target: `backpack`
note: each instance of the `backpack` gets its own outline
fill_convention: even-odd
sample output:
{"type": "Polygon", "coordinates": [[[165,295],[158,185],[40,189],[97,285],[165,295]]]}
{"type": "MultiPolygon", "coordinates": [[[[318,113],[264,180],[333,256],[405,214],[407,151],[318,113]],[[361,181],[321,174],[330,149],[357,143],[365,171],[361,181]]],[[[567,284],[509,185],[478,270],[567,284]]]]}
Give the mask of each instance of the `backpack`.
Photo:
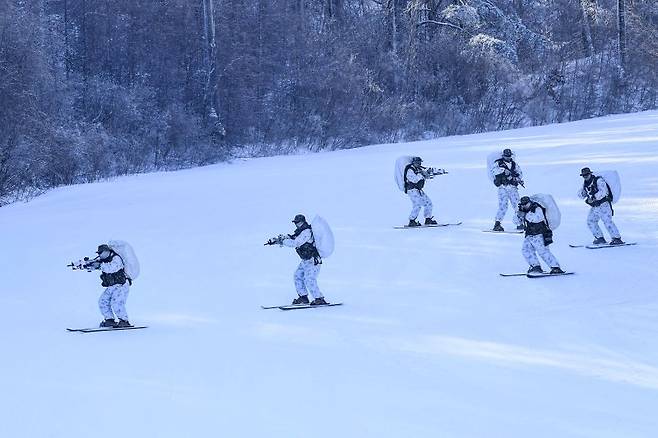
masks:
{"type": "Polygon", "coordinates": [[[321,216],[316,216],[310,224],[313,235],[315,247],[322,258],[330,257],[334,251],[335,244],[334,240],[334,236],[327,222],[321,216]]]}
{"type": "Polygon", "coordinates": [[[411,156],[402,156],[397,159],[395,164],[394,175],[395,180],[397,185],[400,190],[406,193],[405,186],[405,171],[408,165],[411,164],[413,157],[411,156]]]}
{"type": "Polygon", "coordinates": [[[124,241],[115,240],[108,242],[108,245],[115,253],[119,255],[123,262],[124,266],[124,271],[127,277],[131,280],[135,280],[140,274],[140,264],[131,245],[124,241]]]}
{"type": "Polygon", "coordinates": [[[556,230],[560,226],[561,220],[561,213],[552,195],[548,194],[536,194],[531,196],[530,195],[530,199],[540,205],[543,211],[545,217],[547,221],[547,224],[550,230],[556,230]]]}
{"type": "Polygon", "coordinates": [[[608,190],[612,198],[610,203],[615,204],[620,199],[621,193],[621,185],[620,178],[618,172],[613,170],[607,171],[601,171],[593,173],[597,176],[602,177],[608,188],[608,190]]]}
{"type": "MultiPolygon", "coordinates": [[[[499,166],[495,162],[503,158],[502,152],[498,151],[490,153],[487,157],[487,166],[486,170],[490,180],[497,187],[503,184],[500,176],[497,181],[496,177],[497,175],[492,171],[496,170],[499,166]]],[[[515,154],[512,154],[512,159],[514,162],[515,154]]]]}

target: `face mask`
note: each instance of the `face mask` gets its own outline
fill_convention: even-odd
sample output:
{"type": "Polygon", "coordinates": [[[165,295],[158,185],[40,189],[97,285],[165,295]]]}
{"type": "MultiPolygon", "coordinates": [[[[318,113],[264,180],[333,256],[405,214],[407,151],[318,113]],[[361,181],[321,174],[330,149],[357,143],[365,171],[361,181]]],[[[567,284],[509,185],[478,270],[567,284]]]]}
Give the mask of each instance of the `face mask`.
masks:
{"type": "Polygon", "coordinates": [[[99,253],[99,257],[101,260],[105,260],[110,258],[111,254],[109,251],[103,251],[100,255],[99,253]]]}

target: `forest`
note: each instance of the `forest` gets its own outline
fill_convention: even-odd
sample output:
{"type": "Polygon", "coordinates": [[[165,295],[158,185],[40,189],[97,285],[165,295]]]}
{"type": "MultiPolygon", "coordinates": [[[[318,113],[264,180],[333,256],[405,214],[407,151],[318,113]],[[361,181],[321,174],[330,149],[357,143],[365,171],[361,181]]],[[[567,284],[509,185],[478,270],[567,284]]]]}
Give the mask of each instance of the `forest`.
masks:
{"type": "Polygon", "coordinates": [[[0,0],[0,205],[29,198],[57,186],[89,182],[125,174],[199,166],[235,158],[350,148],[371,144],[424,139],[562,122],[658,108],[658,3],[654,0],[0,0]]]}

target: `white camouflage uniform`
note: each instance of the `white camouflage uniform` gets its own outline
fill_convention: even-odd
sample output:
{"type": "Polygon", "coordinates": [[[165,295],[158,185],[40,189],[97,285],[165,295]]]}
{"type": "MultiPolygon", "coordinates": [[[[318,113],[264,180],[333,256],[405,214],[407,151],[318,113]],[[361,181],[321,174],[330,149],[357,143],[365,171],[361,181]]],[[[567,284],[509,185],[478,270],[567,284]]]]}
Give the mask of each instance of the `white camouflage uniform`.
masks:
{"type": "MultiPolygon", "coordinates": [[[[323,295],[319,289],[317,282],[317,278],[320,270],[321,264],[316,265],[314,259],[305,260],[302,259],[294,274],[294,280],[297,293],[300,296],[306,296],[310,293],[313,298],[323,298],[323,295]]],[[[299,234],[295,239],[288,237],[282,241],[282,245],[290,247],[297,248],[308,242],[314,243],[314,241],[311,229],[306,229],[299,234]]]]}
{"type": "MultiPolygon", "coordinates": [[[[516,211],[519,200],[519,195],[517,186],[511,185],[503,185],[497,187],[498,191],[498,209],[494,220],[501,222],[503,220],[508,209],[508,205],[512,205],[512,212],[516,211]]],[[[495,176],[505,172],[505,169],[499,166],[497,162],[494,161],[490,170],[491,174],[495,179],[495,176]]],[[[512,219],[515,225],[520,226],[521,221],[517,214],[513,214],[512,219]]],[[[522,172],[520,166],[516,163],[515,171],[519,174],[518,179],[522,180],[522,172]]]]}
{"type": "MultiPolygon", "coordinates": [[[[559,262],[544,243],[544,238],[542,234],[525,236],[525,238],[522,246],[522,254],[530,266],[541,266],[537,254],[539,255],[550,268],[559,267],[559,262]]],[[[525,220],[531,223],[540,223],[546,221],[542,209],[538,207],[534,212],[530,211],[525,214],[525,220]]]]}
{"type": "MultiPolygon", "coordinates": [[[[424,218],[432,218],[432,213],[433,205],[431,200],[425,193],[424,191],[416,189],[408,189],[407,193],[412,203],[412,209],[409,216],[409,220],[416,220],[420,212],[421,208],[423,208],[424,218]]],[[[413,169],[413,167],[408,167],[406,174],[406,180],[412,183],[417,183],[425,179],[425,177],[420,170],[417,174],[413,169]]]]}
{"type": "MultiPolygon", "coordinates": [[[[127,280],[124,284],[118,284],[106,288],[100,297],[98,303],[100,311],[105,319],[114,319],[116,317],[127,321],[129,318],[125,307],[129,291],[129,284],[127,280]]],[[[115,255],[109,262],[104,262],[100,264],[101,271],[105,273],[114,273],[124,268],[123,262],[119,256],[115,255]]]]}
{"type": "MultiPolygon", "coordinates": [[[[609,202],[605,202],[598,206],[591,206],[591,208],[587,218],[587,225],[595,238],[603,238],[603,233],[598,223],[601,220],[612,238],[621,238],[620,234],[612,218],[613,214],[611,206],[609,202]]],[[[598,178],[597,183],[598,192],[594,195],[595,200],[600,200],[608,196],[609,192],[605,180],[601,177],[598,178]]],[[[578,192],[578,196],[582,199],[587,199],[588,193],[582,186],[578,192]]]]}

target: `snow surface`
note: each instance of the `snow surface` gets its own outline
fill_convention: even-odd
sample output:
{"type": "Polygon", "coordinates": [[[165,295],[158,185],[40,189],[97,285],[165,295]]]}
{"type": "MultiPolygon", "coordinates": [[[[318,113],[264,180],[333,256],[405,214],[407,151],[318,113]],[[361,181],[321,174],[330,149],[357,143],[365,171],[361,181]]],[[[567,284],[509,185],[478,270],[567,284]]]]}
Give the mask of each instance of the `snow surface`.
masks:
{"type": "MultiPolygon", "coordinates": [[[[542,127],[327,153],[246,160],[185,171],[124,177],[108,182],[57,189],[28,203],[0,208],[0,262],[4,268],[1,295],[0,436],[5,437],[361,437],[597,437],[656,437],[658,426],[658,111],[542,127]],[[498,273],[525,270],[520,236],[481,233],[493,225],[497,196],[485,173],[487,153],[505,147],[513,148],[524,171],[528,194],[548,192],[559,202],[563,219],[552,249],[564,267],[578,275],[545,279],[501,278],[498,273]],[[66,333],[65,327],[94,326],[101,320],[96,303],[101,291],[97,273],[72,272],[64,265],[92,253],[98,244],[114,238],[130,241],[141,260],[142,274],[131,290],[128,308],[132,322],[151,326],[147,330],[90,334],[66,333]],[[337,250],[324,264],[318,281],[328,300],[345,301],[345,306],[288,312],[260,309],[260,305],[287,304],[294,296],[292,277],[298,258],[291,249],[262,246],[267,238],[292,230],[291,218],[297,213],[320,214],[333,226],[337,250]],[[592,238],[585,224],[587,206],[576,197],[581,166],[618,169],[625,189],[614,216],[625,240],[640,242],[637,246],[594,251],[568,248],[568,243],[588,243],[592,238]],[[406,222],[410,204],[391,178],[391,167],[399,155],[421,155],[425,164],[450,171],[426,184],[440,221],[464,220],[463,226],[402,231],[391,228],[406,222]]],[[[504,225],[511,227],[509,212],[504,225]]]]}

